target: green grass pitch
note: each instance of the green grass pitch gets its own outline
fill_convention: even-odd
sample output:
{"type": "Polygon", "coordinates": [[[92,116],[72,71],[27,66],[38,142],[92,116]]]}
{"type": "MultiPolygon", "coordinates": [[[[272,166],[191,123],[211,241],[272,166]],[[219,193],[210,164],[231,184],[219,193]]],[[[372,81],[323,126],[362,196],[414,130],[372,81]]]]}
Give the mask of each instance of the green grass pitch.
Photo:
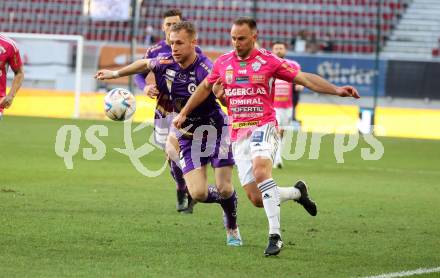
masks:
{"type": "MultiPolygon", "coordinates": [[[[112,149],[116,147],[124,147],[122,123],[17,117],[5,117],[0,123],[1,166],[0,171],[0,277],[356,277],[440,266],[440,141],[380,138],[386,150],[383,159],[376,161],[361,160],[360,148],[368,145],[364,142],[344,156],[345,164],[337,164],[333,154],[333,134],[323,137],[319,159],[308,159],[307,155],[298,160],[286,162],[284,169],[273,171],[278,185],[292,185],[298,178],[308,181],[312,197],[318,202],[318,217],[311,217],[294,202],[282,203],[282,237],[286,245],[279,257],[264,258],[263,252],[267,242],[267,221],[263,210],[254,208],[247,199],[234,172],[234,184],[239,196],[239,223],[244,245],[238,249],[225,246],[225,232],[222,226],[222,213],[219,205],[197,204],[193,215],[179,215],[175,210],[175,187],[167,170],[157,178],[147,178],[138,173],[126,156],[112,149]],[[62,159],[56,155],[54,147],[57,130],[65,124],[77,125],[82,132],[80,149],[73,159],[73,170],[67,170],[62,159]],[[106,144],[106,155],[102,160],[90,161],[82,157],[83,149],[92,147],[84,138],[88,127],[95,124],[108,126],[108,136],[99,138],[106,144]]],[[[163,165],[164,157],[161,151],[153,151],[142,160],[146,166],[156,170],[163,165]]],[[[146,129],[133,135],[137,146],[142,145],[151,129],[146,129]]],[[[305,151],[310,147],[310,138],[305,151]]]]}

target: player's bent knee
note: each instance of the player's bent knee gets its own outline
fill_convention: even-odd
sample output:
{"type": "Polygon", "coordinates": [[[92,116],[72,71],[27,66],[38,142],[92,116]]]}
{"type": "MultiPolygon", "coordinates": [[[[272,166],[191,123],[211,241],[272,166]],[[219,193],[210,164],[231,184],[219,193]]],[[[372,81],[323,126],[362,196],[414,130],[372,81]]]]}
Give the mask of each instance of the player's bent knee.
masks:
{"type": "Polygon", "coordinates": [[[234,190],[232,184],[228,183],[227,184],[223,184],[219,185],[217,189],[218,189],[219,194],[224,198],[228,198],[229,197],[233,194],[234,190]]]}
{"type": "Polygon", "coordinates": [[[189,192],[192,198],[197,201],[200,202],[202,202],[206,200],[208,193],[207,191],[203,189],[204,190],[188,187],[189,192]]]}
{"type": "Polygon", "coordinates": [[[260,183],[270,178],[271,174],[264,168],[266,167],[255,167],[253,171],[253,174],[257,183],[260,183]]]}
{"type": "Polygon", "coordinates": [[[263,207],[263,203],[262,201],[261,194],[251,193],[248,192],[247,195],[248,198],[254,206],[259,208],[263,207]]]}
{"type": "Polygon", "coordinates": [[[167,144],[165,150],[166,153],[169,158],[174,161],[179,161],[179,157],[178,150],[175,149],[174,146],[170,145],[167,144]]]}

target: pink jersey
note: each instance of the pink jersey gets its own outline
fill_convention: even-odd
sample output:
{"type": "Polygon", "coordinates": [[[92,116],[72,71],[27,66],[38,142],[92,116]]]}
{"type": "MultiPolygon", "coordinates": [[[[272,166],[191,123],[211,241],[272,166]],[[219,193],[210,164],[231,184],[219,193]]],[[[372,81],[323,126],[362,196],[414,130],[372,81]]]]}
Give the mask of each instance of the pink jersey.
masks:
{"type": "MultiPolygon", "coordinates": [[[[285,81],[281,79],[276,79],[274,85],[275,83],[274,94],[274,108],[284,108],[284,109],[293,107],[293,103],[292,96],[294,88],[294,83],[285,81]]],[[[289,64],[296,68],[300,69],[300,65],[297,62],[285,59],[289,64]]]]}
{"type": "Polygon", "coordinates": [[[17,71],[22,65],[20,56],[19,51],[14,41],[0,34],[0,97],[6,96],[6,76],[9,65],[13,71],[17,71]]]}
{"type": "Polygon", "coordinates": [[[276,78],[292,82],[299,71],[298,67],[289,64],[265,49],[254,49],[249,57],[243,60],[238,57],[234,50],[219,57],[215,63],[212,72],[207,78],[208,82],[214,84],[220,77],[224,87],[232,132],[231,133],[231,140],[235,141],[240,138],[246,136],[255,128],[271,122],[277,124],[273,103],[274,99],[273,88],[273,82],[276,78]]]}

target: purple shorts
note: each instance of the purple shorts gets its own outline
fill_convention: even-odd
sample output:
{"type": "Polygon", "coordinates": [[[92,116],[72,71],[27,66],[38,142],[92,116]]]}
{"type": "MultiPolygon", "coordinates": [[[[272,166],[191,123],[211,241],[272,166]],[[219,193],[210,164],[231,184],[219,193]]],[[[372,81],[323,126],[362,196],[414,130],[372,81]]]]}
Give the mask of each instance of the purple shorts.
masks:
{"type": "Polygon", "coordinates": [[[233,166],[235,163],[232,152],[232,147],[227,126],[222,129],[217,129],[212,126],[206,126],[206,129],[201,129],[195,132],[192,137],[181,136],[178,138],[180,149],[180,163],[183,173],[185,174],[195,169],[210,163],[213,168],[218,168],[226,166],[233,166]]]}

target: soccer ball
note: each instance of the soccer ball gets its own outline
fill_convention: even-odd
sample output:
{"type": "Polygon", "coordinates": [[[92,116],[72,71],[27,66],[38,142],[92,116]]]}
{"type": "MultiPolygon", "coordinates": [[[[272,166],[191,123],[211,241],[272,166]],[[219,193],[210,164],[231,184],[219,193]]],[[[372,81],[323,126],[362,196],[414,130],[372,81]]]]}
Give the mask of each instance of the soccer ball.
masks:
{"type": "Polygon", "coordinates": [[[105,109],[105,115],[112,120],[117,121],[121,121],[130,119],[133,115],[136,110],[136,102],[135,98],[132,93],[125,89],[121,88],[115,88],[108,92],[104,99],[105,109]]]}

